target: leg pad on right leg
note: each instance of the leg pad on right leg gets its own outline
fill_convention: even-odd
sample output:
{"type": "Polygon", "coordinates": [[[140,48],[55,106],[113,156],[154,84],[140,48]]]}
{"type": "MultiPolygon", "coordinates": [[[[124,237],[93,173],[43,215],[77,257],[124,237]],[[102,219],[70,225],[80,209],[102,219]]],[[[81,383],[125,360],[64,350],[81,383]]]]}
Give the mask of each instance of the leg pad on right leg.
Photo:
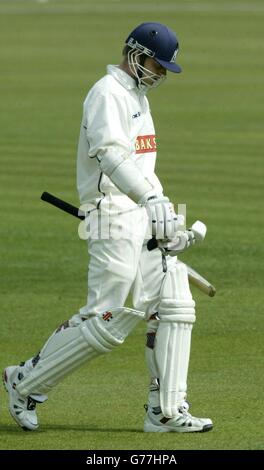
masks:
{"type": "Polygon", "coordinates": [[[131,309],[122,307],[112,309],[112,310],[90,318],[77,326],[56,330],[44,346],[40,353],[40,359],[32,370],[25,378],[21,380],[17,386],[17,390],[21,396],[25,397],[32,394],[45,394],[51,390],[55,385],[67,375],[85,362],[90,360],[99,355],[109,352],[117,346],[122,344],[127,335],[129,334],[140,320],[144,318],[144,313],[131,309]]]}

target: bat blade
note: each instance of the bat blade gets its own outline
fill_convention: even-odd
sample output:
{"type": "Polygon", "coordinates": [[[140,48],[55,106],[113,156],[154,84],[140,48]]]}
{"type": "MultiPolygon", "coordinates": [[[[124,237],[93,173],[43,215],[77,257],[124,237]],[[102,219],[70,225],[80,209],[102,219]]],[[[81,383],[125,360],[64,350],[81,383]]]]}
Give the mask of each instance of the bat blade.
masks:
{"type": "Polygon", "coordinates": [[[214,297],[216,293],[216,289],[211,283],[192,268],[190,266],[186,265],[187,266],[188,276],[190,283],[198,288],[209,296],[214,297]]]}

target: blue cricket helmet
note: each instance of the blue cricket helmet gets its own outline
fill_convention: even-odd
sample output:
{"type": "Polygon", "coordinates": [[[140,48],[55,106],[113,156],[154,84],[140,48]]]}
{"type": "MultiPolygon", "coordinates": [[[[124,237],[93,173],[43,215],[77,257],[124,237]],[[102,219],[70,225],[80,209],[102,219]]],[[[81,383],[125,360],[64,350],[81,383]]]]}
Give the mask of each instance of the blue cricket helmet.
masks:
{"type": "Polygon", "coordinates": [[[134,49],[138,49],[148,56],[151,57],[166,69],[177,74],[181,72],[181,67],[175,63],[176,58],[179,48],[178,40],[174,32],[170,28],[160,23],[148,22],[146,23],[142,23],[133,30],[128,37],[125,42],[127,45],[134,49]]]}

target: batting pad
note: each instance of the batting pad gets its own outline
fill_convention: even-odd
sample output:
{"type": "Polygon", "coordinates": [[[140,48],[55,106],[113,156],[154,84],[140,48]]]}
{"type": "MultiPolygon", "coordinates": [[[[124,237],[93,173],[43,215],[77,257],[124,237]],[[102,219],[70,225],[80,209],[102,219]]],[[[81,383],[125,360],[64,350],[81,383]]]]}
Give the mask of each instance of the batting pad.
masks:
{"type": "Polygon", "coordinates": [[[189,287],[186,266],[177,264],[172,271],[168,272],[165,277],[161,293],[161,300],[159,310],[160,323],[157,331],[154,351],[160,385],[160,405],[164,416],[170,418],[175,417],[178,413],[179,408],[186,397],[187,387],[187,379],[191,342],[191,333],[193,324],[195,321],[195,312],[194,308],[195,304],[192,298],[189,287]]]}
{"type": "Polygon", "coordinates": [[[28,375],[18,383],[16,388],[20,395],[25,397],[31,394],[45,394],[48,392],[67,375],[85,362],[110,351],[122,343],[140,320],[144,318],[144,313],[139,311],[122,307],[120,308],[114,308],[97,316],[92,317],[84,321],[80,325],[55,331],[44,346],[40,354],[40,358],[36,365],[28,375]]]}

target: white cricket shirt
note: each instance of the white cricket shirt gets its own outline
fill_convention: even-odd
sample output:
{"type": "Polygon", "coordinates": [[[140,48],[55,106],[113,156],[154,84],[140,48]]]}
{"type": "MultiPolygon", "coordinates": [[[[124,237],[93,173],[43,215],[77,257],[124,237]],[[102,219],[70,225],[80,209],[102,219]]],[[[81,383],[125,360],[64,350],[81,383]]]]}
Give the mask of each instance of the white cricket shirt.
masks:
{"type": "MultiPolygon", "coordinates": [[[[109,65],[107,69],[107,74],[94,85],[89,92],[84,102],[77,158],[77,186],[81,204],[88,202],[98,203],[106,195],[122,195],[120,191],[100,169],[96,156],[102,154],[107,158],[107,153],[126,154],[131,158],[156,189],[158,194],[162,194],[162,187],[155,173],[156,149],[156,140],[154,127],[146,96],[138,90],[135,80],[117,66],[109,65]]],[[[136,204],[127,196],[123,194],[124,201],[130,206],[136,204]]]]}

